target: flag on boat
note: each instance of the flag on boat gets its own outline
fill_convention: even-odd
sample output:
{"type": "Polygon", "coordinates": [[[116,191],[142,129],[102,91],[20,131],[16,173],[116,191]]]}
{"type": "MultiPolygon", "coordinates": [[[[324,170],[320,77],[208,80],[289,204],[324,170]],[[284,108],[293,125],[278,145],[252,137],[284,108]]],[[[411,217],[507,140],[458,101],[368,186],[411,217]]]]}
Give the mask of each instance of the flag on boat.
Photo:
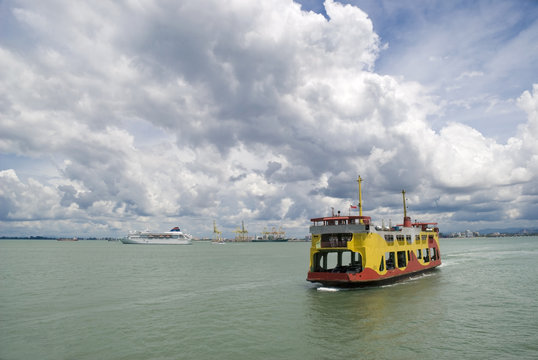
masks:
{"type": "Polygon", "coordinates": [[[176,227],[173,228],[169,231],[180,231],[180,228],[176,226],[176,227]]]}
{"type": "Polygon", "coordinates": [[[350,205],[350,209],[353,211],[357,211],[358,210],[358,206],[352,205],[350,205]]]}

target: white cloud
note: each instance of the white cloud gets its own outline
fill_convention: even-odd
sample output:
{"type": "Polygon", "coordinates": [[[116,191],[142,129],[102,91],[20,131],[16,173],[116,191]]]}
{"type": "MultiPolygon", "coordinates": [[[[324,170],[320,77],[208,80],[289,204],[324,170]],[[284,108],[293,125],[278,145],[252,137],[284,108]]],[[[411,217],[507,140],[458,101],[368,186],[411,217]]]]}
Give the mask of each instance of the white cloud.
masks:
{"type": "MultiPolygon", "coordinates": [[[[344,210],[355,196],[358,171],[366,180],[367,207],[374,213],[389,217],[400,212],[398,189],[408,188],[416,212],[444,220],[447,226],[457,226],[457,210],[490,216],[499,207],[487,199],[506,188],[518,201],[504,197],[515,220],[529,218],[537,190],[531,186],[538,172],[536,89],[522,94],[517,103],[529,115],[527,123],[504,145],[466,124],[452,122],[434,130],[429,121],[440,109],[439,101],[422,84],[373,72],[381,43],[367,14],[355,7],[330,1],[325,2],[328,19],[318,14],[302,12],[297,4],[284,0],[269,4],[262,2],[183,2],[91,4],[60,2],[53,4],[29,3],[10,7],[23,35],[33,40],[15,45],[0,40],[0,151],[2,155],[37,159],[57,165],[57,174],[53,177],[37,174],[19,179],[19,167],[1,168],[0,192],[2,229],[19,228],[21,220],[61,232],[76,228],[80,231],[119,235],[134,226],[166,227],[180,220],[196,235],[210,235],[214,217],[226,232],[245,222],[261,227],[267,223],[282,225],[296,235],[306,234],[309,217],[319,216],[332,206],[344,210]]],[[[482,76],[481,71],[460,72],[461,80],[482,76]]]]}
{"type": "Polygon", "coordinates": [[[527,114],[528,121],[518,128],[518,136],[511,139],[509,143],[518,151],[514,154],[523,167],[525,167],[532,174],[535,180],[538,173],[538,84],[534,84],[532,92],[525,91],[518,100],[518,104],[527,114]]]}
{"type": "Polygon", "coordinates": [[[25,232],[30,235],[44,234],[48,235],[53,234],[60,229],[65,233],[72,233],[74,225],[81,218],[86,218],[87,214],[81,214],[76,206],[61,206],[60,197],[56,188],[46,184],[42,184],[30,177],[25,183],[19,179],[14,170],[0,170],[0,219],[1,229],[8,235],[16,235],[25,232]],[[33,231],[42,231],[37,233],[33,231]]]}
{"type": "Polygon", "coordinates": [[[461,80],[465,80],[469,78],[481,77],[485,75],[484,74],[482,71],[471,71],[467,72],[467,71],[463,73],[456,78],[457,81],[461,80]]]}

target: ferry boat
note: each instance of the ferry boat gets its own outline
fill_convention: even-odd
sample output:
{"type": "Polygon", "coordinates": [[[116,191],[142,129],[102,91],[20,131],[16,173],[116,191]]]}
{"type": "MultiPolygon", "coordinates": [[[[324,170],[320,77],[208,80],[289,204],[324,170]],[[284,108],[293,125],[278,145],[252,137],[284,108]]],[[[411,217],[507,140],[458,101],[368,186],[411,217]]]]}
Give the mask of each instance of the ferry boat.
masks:
{"type": "Polygon", "coordinates": [[[120,239],[124,244],[134,244],[157,245],[187,245],[192,244],[192,236],[189,234],[181,232],[180,227],[173,227],[170,231],[162,232],[138,231],[130,231],[127,237],[120,239]]]}
{"type": "Polygon", "coordinates": [[[420,222],[412,222],[407,213],[405,201],[405,191],[402,190],[404,213],[403,223],[393,227],[375,226],[369,216],[362,216],[361,176],[357,181],[359,185],[359,200],[358,207],[359,215],[342,216],[339,211],[337,215],[310,219],[314,224],[309,228],[312,236],[310,255],[310,267],[307,277],[308,281],[330,286],[346,287],[380,285],[396,281],[402,278],[432,270],[441,265],[441,256],[439,244],[439,230],[436,223],[420,222]]]}

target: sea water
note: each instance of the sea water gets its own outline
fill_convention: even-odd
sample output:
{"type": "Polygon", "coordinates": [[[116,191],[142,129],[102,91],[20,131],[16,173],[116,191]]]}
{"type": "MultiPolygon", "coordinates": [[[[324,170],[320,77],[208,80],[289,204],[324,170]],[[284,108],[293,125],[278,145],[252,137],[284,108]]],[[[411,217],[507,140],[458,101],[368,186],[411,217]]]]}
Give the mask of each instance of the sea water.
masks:
{"type": "Polygon", "coordinates": [[[225,245],[206,243],[178,246],[125,245],[118,242],[94,241],[63,242],[39,240],[0,240],[0,359],[365,359],[538,359],[538,237],[503,238],[441,239],[442,266],[435,271],[388,286],[349,290],[325,287],[307,282],[309,243],[229,243],[225,245]]]}

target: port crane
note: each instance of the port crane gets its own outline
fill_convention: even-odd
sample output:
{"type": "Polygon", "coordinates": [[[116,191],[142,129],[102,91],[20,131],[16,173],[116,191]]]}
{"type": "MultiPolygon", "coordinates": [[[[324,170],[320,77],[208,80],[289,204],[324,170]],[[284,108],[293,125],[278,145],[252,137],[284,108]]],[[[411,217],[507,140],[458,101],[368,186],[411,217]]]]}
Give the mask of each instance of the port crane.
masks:
{"type": "Polygon", "coordinates": [[[235,240],[238,241],[247,241],[248,237],[248,232],[245,228],[244,225],[244,221],[242,221],[242,225],[240,229],[239,228],[233,231],[236,233],[235,240]]]}
{"type": "Polygon", "coordinates": [[[214,241],[221,241],[221,236],[222,232],[218,230],[217,225],[216,227],[216,222],[214,219],[213,223],[213,227],[214,227],[213,231],[214,235],[214,241]]]}

